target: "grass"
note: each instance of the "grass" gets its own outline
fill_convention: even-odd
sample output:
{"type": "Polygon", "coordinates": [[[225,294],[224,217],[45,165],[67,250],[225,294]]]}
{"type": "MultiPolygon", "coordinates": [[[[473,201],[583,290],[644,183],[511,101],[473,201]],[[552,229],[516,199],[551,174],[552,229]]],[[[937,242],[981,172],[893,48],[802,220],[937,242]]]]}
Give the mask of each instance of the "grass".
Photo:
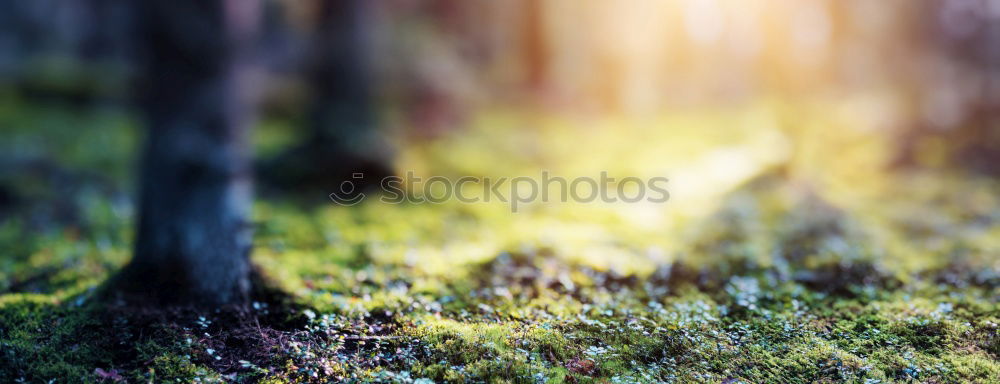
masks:
{"type": "MultiPolygon", "coordinates": [[[[790,106],[774,102],[671,114],[646,120],[619,118],[588,120],[497,111],[477,117],[467,132],[406,145],[397,163],[418,175],[535,176],[540,168],[569,178],[605,170],[614,175],[671,175],[671,201],[661,206],[597,203],[528,204],[515,215],[507,202],[386,205],[373,197],[355,207],[303,203],[303,197],[268,196],[255,203],[255,260],[272,290],[258,294],[250,308],[200,313],[179,308],[163,313],[135,313],[118,305],[93,301],[93,291],[128,260],[134,216],[129,171],[137,136],[134,120],[119,111],[83,112],[10,100],[0,103],[0,125],[10,128],[1,144],[0,186],[13,203],[0,209],[0,382],[488,382],[493,383],[804,382],[1000,382],[1000,212],[998,183],[946,168],[890,169],[884,166],[891,136],[849,127],[864,123],[830,102],[790,106]]],[[[284,122],[267,120],[258,135],[288,141],[284,122]]]]}

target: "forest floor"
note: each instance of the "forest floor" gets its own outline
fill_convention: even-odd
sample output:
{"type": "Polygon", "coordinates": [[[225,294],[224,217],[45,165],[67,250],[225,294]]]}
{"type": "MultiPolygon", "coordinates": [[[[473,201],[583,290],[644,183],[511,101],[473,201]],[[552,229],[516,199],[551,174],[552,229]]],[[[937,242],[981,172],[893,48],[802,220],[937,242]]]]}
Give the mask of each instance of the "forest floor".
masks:
{"type": "MultiPolygon", "coordinates": [[[[782,108],[764,104],[717,111],[697,111],[640,121],[531,117],[499,112],[475,119],[468,131],[410,144],[399,154],[399,166],[422,175],[537,176],[540,168],[562,176],[594,175],[599,168],[618,175],[670,175],[671,200],[664,204],[531,204],[513,214],[508,202],[387,205],[373,198],[351,208],[334,205],[325,198],[286,198],[263,189],[255,208],[255,261],[266,283],[249,308],[199,312],[181,307],[156,313],[93,300],[95,290],[129,259],[135,208],[130,192],[138,131],[134,119],[115,110],[78,111],[6,101],[0,104],[0,221],[0,382],[176,382],[611,383],[1000,382],[1000,187],[997,182],[944,168],[886,169],[885,142],[854,126],[850,111],[820,104],[782,108]]],[[[292,142],[282,121],[264,120],[257,134],[258,154],[274,154],[292,142]]]]}

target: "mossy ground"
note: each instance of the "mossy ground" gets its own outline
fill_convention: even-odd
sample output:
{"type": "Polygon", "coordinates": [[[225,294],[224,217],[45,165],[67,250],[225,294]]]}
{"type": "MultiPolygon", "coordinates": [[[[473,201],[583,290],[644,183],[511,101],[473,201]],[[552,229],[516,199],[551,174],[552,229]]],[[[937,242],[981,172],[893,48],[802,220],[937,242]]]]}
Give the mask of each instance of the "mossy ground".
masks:
{"type": "MultiPolygon", "coordinates": [[[[540,168],[562,176],[595,175],[595,169],[623,175],[671,175],[671,201],[665,204],[531,204],[512,214],[508,202],[390,205],[371,198],[356,207],[338,207],[321,198],[288,197],[265,191],[255,207],[256,243],[254,259],[274,292],[258,295],[251,308],[200,312],[184,309],[148,313],[93,299],[97,287],[128,260],[134,215],[129,176],[138,134],[134,120],[117,110],[84,112],[5,99],[0,110],[3,131],[0,183],[0,382],[508,382],[512,383],[783,382],[1000,382],[1000,191],[996,182],[936,166],[907,171],[885,168],[888,137],[844,128],[862,123],[829,103],[790,106],[774,103],[673,115],[642,121],[615,119],[588,121],[497,112],[483,115],[467,132],[407,145],[397,163],[422,175],[536,176],[540,168]],[[537,129],[516,130],[522,124],[538,125],[537,129]],[[774,151],[785,141],[791,151],[774,151]]],[[[263,121],[258,152],[273,153],[288,141],[282,121],[263,121]]]]}

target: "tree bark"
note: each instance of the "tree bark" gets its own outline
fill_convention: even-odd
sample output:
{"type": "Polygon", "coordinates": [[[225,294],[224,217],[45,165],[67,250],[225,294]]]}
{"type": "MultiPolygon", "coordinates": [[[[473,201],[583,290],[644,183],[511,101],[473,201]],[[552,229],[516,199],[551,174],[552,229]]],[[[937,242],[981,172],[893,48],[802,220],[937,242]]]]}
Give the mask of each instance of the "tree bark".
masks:
{"type": "Polygon", "coordinates": [[[143,110],[148,133],[141,162],[139,223],[133,259],[123,272],[122,281],[127,288],[157,300],[188,304],[230,304],[245,300],[249,289],[251,232],[248,220],[251,203],[251,173],[247,137],[252,117],[251,90],[247,82],[251,67],[250,48],[260,4],[255,0],[145,0],[140,2],[141,42],[148,53],[143,64],[144,93],[143,110]]]}

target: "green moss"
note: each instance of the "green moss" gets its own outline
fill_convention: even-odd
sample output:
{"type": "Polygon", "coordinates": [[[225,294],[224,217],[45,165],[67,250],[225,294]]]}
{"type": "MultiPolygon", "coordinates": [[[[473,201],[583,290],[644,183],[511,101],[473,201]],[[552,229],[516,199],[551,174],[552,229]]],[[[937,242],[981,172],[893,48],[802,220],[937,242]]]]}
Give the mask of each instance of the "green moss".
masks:
{"type": "Polygon", "coordinates": [[[190,359],[192,351],[175,330],[163,327],[144,319],[137,323],[134,316],[107,306],[87,303],[87,296],[78,294],[68,295],[65,301],[44,295],[23,294],[19,295],[4,295],[0,301],[0,347],[7,363],[0,367],[0,381],[11,382],[20,380],[30,382],[70,377],[75,381],[94,381],[102,378],[99,372],[131,381],[189,382],[196,377],[207,381],[220,375],[205,367],[194,364],[190,359]]]}
{"type": "MultiPolygon", "coordinates": [[[[278,198],[257,202],[254,262],[288,298],[254,304],[244,318],[222,313],[189,314],[153,322],[91,302],[89,294],[129,259],[133,206],[122,193],[134,137],[128,115],[100,114],[81,117],[81,124],[110,126],[109,131],[85,130],[67,136],[52,134],[77,115],[66,111],[35,121],[35,107],[15,108],[0,102],[0,120],[21,128],[0,149],[24,148],[56,165],[51,174],[112,170],[106,184],[84,176],[67,183],[71,196],[52,190],[44,176],[0,174],[0,187],[31,198],[0,224],[0,382],[96,381],[112,372],[131,382],[370,382],[613,383],[684,382],[1000,382],[1000,288],[995,257],[999,242],[997,182],[932,172],[899,174],[853,162],[833,164],[840,157],[819,151],[831,163],[817,179],[803,179],[796,159],[777,166],[761,158],[754,174],[731,184],[699,186],[701,194],[662,209],[580,204],[536,206],[513,215],[505,203],[394,205],[372,199],[355,207],[306,206],[278,198]],[[877,173],[877,178],[852,178],[859,169],[877,173]],[[838,185],[818,188],[832,177],[843,177],[838,185]]],[[[711,148],[744,145],[752,154],[768,132],[747,128],[730,135],[704,129],[718,124],[756,124],[764,111],[758,105],[744,110],[669,116],[659,122],[607,121],[592,124],[617,128],[576,131],[576,123],[554,118],[537,120],[544,128],[533,134],[513,130],[520,117],[508,112],[481,117],[469,132],[405,148],[400,160],[424,174],[531,175],[541,162],[566,175],[588,174],[588,165],[613,164],[626,174],[655,174],[665,167],[694,163],[711,148]],[[637,147],[627,132],[639,131],[649,144],[637,147]],[[533,142],[552,150],[524,154],[533,142]],[[678,128],[651,132],[646,123],[678,128]],[[573,148],[558,144],[573,136],[573,148]]],[[[286,122],[267,120],[257,144],[270,153],[290,141],[286,122]]],[[[831,125],[826,115],[814,115],[819,126],[831,125]]]]}

